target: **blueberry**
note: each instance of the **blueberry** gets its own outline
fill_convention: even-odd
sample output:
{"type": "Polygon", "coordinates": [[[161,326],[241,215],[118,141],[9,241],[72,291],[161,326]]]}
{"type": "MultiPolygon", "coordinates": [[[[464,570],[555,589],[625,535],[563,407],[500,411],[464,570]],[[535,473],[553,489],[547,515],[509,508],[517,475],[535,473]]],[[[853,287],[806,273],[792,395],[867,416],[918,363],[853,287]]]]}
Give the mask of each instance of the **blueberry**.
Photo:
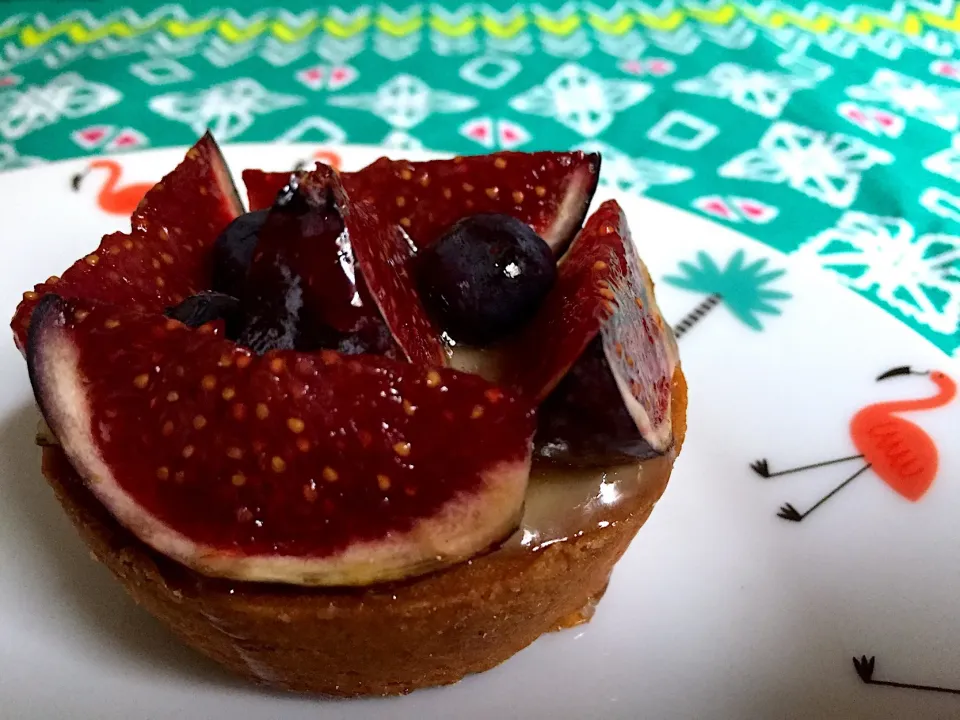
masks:
{"type": "Polygon", "coordinates": [[[259,210],[241,215],[229,224],[216,239],[213,250],[213,266],[212,289],[236,297],[242,297],[245,278],[250,265],[259,232],[267,218],[268,210],[259,210]]]}
{"type": "Polygon", "coordinates": [[[417,279],[428,309],[434,314],[440,325],[454,340],[474,345],[484,345],[506,336],[518,329],[531,318],[556,280],[556,264],[550,247],[526,224],[512,217],[499,214],[477,214],[458,221],[439,239],[420,253],[417,259],[417,279]]]}
{"type": "Polygon", "coordinates": [[[281,258],[275,258],[268,268],[260,266],[256,285],[248,296],[252,301],[247,304],[247,315],[236,343],[260,354],[275,350],[294,349],[303,352],[313,352],[322,349],[332,349],[345,354],[382,354],[399,360],[400,353],[382,319],[373,315],[362,317],[351,331],[338,331],[318,319],[306,304],[304,279],[281,258]]]}
{"type": "Polygon", "coordinates": [[[169,317],[175,319],[191,327],[198,327],[214,320],[223,319],[226,325],[226,332],[228,337],[233,338],[239,333],[243,322],[239,300],[232,296],[217,292],[203,292],[184,299],[181,303],[174,307],[168,308],[164,313],[169,317]]]}
{"type": "Polygon", "coordinates": [[[301,334],[296,343],[297,349],[306,352],[311,352],[323,349],[331,349],[344,354],[368,354],[383,355],[393,359],[402,359],[403,355],[386,325],[380,317],[372,314],[361,319],[351,332],[341,332],[322,324],[315,324],[301,334]]]}
{"type": "Polygon", "coordinates": [[[255,230],[252,257],[247,261],[241,298],[243,324],[236,342],[260,354],[273,350],[292,349],[305,352],[331,348],[349,354],[372,353],[395,356],[398,349],[355,270],[348,243],[341,242],[344,226],[332,186],[321,179],[302,178],[294,173],[286,186],[279,191],[269,213],[255,230]]]}
{"type": "Polygon", "coordinates": [[[309,208],[308,204],[300,188],[300,177],[295,173],[290,176],[288,183],[282,188],[278,192],[275,198],[273,207],[282,209],[300,214],[306,212],[309,208]]]}
{"type": "Polygon", "coordinates": [[[242,331],[237,339],[237,343],[259,354],[274,350],[295,349],[301,334],[301,316],[303,308],[303,285],[301,277],[281,258],[275,258],[269,266],[261,266],[259,274],[261,280],[246,298],[247,313],[242,331]]]}

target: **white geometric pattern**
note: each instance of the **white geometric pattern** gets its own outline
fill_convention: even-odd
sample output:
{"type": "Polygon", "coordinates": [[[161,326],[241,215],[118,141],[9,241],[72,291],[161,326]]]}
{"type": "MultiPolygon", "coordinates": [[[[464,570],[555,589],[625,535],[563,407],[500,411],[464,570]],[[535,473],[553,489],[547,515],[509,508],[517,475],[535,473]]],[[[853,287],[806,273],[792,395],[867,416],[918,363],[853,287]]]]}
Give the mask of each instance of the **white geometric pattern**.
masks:
{"type": "Polygon", "coordinates": [[[407,58],[416,53],[420,48],[421,39],[419,34],[410,35],[405,37],[396,37],[383,33],[378,33],[374,38],[374,51],[378,54],[389,60],[396,62],[407,58]]]}
{"type": "Polygon", "coordinates": [[[361,35],[345,38],[339,38],[329,34],[324,34],[316,44],[316,51],[319,56],[332,63],[342,63],[348,61],[362,52],[365,46],[365,38],[361,35]]]}
{"type": "Polygon", "coordinates": [[[0,143],[0,170],[4,171],[22,168],[32,166],[46,162],[43,158],[24,156],[19,155],[15,147],[9,143],[0,143]]]}
{"type": "MultiPolygon", "coordinates": [[[[626,14],[645,36],[671,52],[688,54],[705,38],[730,48],[745,48],[759,31],[781,45],[804,43],[850,59],[861,49],[894,59],[908,46],[942,57],[956,54],[956,43],[949,25],[955,9],[940,15],[939,26],[927,24],[923,31],[905,35],[902,24],[915,7],[940,5],[955,8],[954,0],[924,3],[919,0],[898,0],[888,14],[891,30],[868,22],[866,27],[857,27],[858,5],[848,3],[845,12],[812,0],[797,3],[775,0],[747,4],[708,0],[687,3],[680,0],[635,0],[601,3],[577,0],[571,10],[548,11],[538,4],[502,3],[510,9],[501,13],[489,6],[500,3],[457,3],[459,10],[445,10],[437,3],[413,3],[404,12],[391,9],[392,3],[339,3],[355,9],[348,12],[324,3],[328,16],[338,24],[356,27],[358,21],[372,30],[341,39],[323,27],[322,14],[312,10],[298,15],[268,8],[246,15],[216,9],[188,12],[179,4],[157,4],[151,14],[141,16],[126,7],[104,9],[102,13],[79,11],[61,16],[64,23],[78,20],[106,36],[89,44],[75,45],[57,40],[60,18],[22,13],[3,19],[3,27],[31,24],[41,36],[52,30],[53,39],[36,46],[20,46],[13,31],[0,50],[6,67],[38,61],[55,68],[90,54],[104,59],[138,51],[164,55],[160,46],[167,45],[177,57],[197,50],[198,41],[209,39],[221,18],[255,41],[249,49],[243,41],[228,50],[225,46],[208,47],[218,63],[238,61],[227,56],[236,50],[239,58],[251,48],[269,62],[283,67],[309,51],[309,44],[352,44],[370,40],[391,59],[396,59],[392,45],[402,46],[407,53],[427,37],[446,53],[464,52],[481,37],[489,47],[511,52],[532,51],[533,39],[555,48],[583,35],[588,46],[599,44],[606,53],[630,58],[632,29],[620,28],[611,32],[586,27],[595,15],[610,23],[626,14]],[[150,16],[159,28],[167,17],[186,25],[205,23],[213,26],[209,32],[170,40],[159,31],[130,38],[109,36],[114,21],[147,24],[150,16]],[[468,17],[490,22],[495,28],[506,27],[519,17],[532,32],[513,30],[502,36],[488,30],[448,36],[428,26],[436,17],[456,24],[468,17]],[[311,23],[318,28],[306,34],[307,42],[282,45],[260,33],[274,18],[297,33],[311,23]],[[559,24],[575,16],[588,21],[558,32],[537,27],[541,20],[559,24]],[[422,24],[399,37],[381,28],[376,15],[395,25],[422,24]],[[827,31],[814,26],[826,15],[837,24],[827,31]],[[714,16],[708,21],[699,20],[699,12],[714,16]],[[624,41],[617,49],[608,43],[624,41]],[[728,17],[721,14],[739,7],[728,17]]],[[[328,58],[339,63],[348,57],[328,58]]]]}
{"type": "Polygon", "coordinates": [[[182,64],[171,58],[156,58],[131,64],[129,68],[134,75],[149,85],[157,86],[189,80],[193,77],[193,72],[182,64]]]}
{"type": "Polygon", "coordinates": [[[90,52],[91,56],[98,59],[103,59],[126,55],[139,54],[142,50],[142,41],[138,38],[119,38],[105,37],[97,42],[93,43],[90,52]]]}
{"type": "Polygon", "coordinates": [[[719,195],[714,194],[698,197],[691,201],[691,206],[703,213],[734,223],[748,222],[756,224],[767,224],[777,218],[779,214],[778,208],[753,198],[746,198],[735,196],[729,196],[725,198],[719,195]]]}
{"type": "Polygon", "coordinates": [[[773,123],[762,137],[757,148],[745,152],[731,159],[716,171],[720,176],[771,183],[784,183],[801,192],[834,207],[848,207],[856,198],[862,173],[877,164],[887,164],[893,161],[893,155],[858,138],[837,133],[830,134],[783,121],[773,123]]]}
{"type": "Polygon", "coordinates": [[[806,56],[807,44],[798,44],[792,46],[776,57],[777,64],[793,75],[816,83],[831,77],[834,73],[833,66],[806,56]]]}
{"type": "Polygon", "coordinates": [[[541,45],[544,52],[555,57],[579,59],[590,53],[592,45],[583,31],[578,31],[566,37],[559,37],[544,33],[541,37],[541,45]]]}
{"type": "MultiPolygon", "coordinates": [[[[421,39],[421,33],[415,32],[409,34],[397,35],[382,27],[374,33],[374,51],[388,60],[398,61],[411,56],[420,49],[421,39]]],[[[412,5],[404,10],[397,10],[386,4],[381,4],[378,9],[381,16],[393,26],[408,27],[419,19],[422,9],[419,5],[412,5]]]]}
{"type": "Polygon", "coordinates": [[[909,6],[938,15],[947,16],[952,15],[953,11],[956,6],[956,0],[909,0],[907,4],[909,6]]]}
{"type": "Polygon", "coordinates": [[[220,68],[226,68],[245,60],[253,54],[259,43],[255,40],[235,44],[229,43],[215,36],[210,41],[208,46],[202,52],[203,56],[212,64],[220,68]]]}
{"type": "Polygon", "coordinates": [[[314,65],[297,71],[294,76],[301,84],[314,91],[325,89],[332,91],[336,91],[353,83],[359,77],[356,69],[349,65],[338,65],[334,66],[320,65],[314,65]]]}
{"type": "Polygon", "coordinates": [[[674,110],[667,113],[652,127],[647,131],[647,137],[655,142],[684,151],[693,151],[698,150],[712,140],[720,132],[718,127],[698,117],[681,110],[674,110]]]}
{"type": "Polygon", "coordinates": [[[726,99],[739,107],[767,118],[778,118],[795,90],[812,87],[814,83],[807,79],[781,73],[770,73],[751,69],[735,63],[723,63],[714,67],[706,76],[682,81],[675,84],[674,88],[681,92],[726,99]]]}
{"type": "Polygon", "coordinates": [[[485,43],[486,48],[488,52],[497,53],[507,53],[515,55],[531,55],[534,51],[534,45],[530,34],[526,32],[522,32],[512,37],[499,38],[493,35],[487,36],[485,43]]]}
{"type": "Polygon", "coordinates": [[[475,11],[472,6],[466,5],[453,9],[448,10],[437,4],[433,4],[430,10],[432,16],[431,21],[430,42],[435,53],[445,56],[452,55],[468,55],[477,52],[479,43],[474,32],[465,32],[457,34],[447,34],[437,29],[440,23],[450,26],[470,26],[475,11]]]}
{"type": "Polygon", "coordinates": [[[939,151],[929,156],[922,161],[923,167],[929,171],[947,178],[953,180],[960,182],[960,134],[953,136],[949,147],[939,151]]]}
{"type": "Polygon", "coordinates": [[[859,212],[845,212],[834,226],[813,237],[797,251],[796,255],[837,273],[842,282],[862,292],[875,291],[880,299],[903,314],[939,333],[954,334],[960,326],[960,237],[942,234],[926,234],[916,237],[914,227],[903,218],[875,216],[859,212]]]}
{"type": "Polygon", "coordinates": [[[640,57],[646,49],[647,44],[642,34],[633,29],[622,35],[618,35],[599,33],[597,37],[601,51],[614,57],[626,60],[634,60],[640,57]]]}
{"type": "Polygon", "coordinates": [[[960,221],[960,197],[952,194],[940,188],[930,187],[923,191],[919,197],[920,204],[926,209],[936,215],[956,221],[960,221]]]}
{"type": "Polygon", "coordinates": [[[62,118],[77,118],[95,113],[118,102],[122,96],[120,92],[105,84],[87,81],[78,74],[72,72],[58,75],[44,85],[32,85],[19,89],[0,90],[0,135],[9,140],[18,139],[37,129],[57,123],[62,118]]]}
{"type": "Polygon", "coordinates": [[[407,151],[416,151],[423,150],[424,146],[421,140],[402,131],[398,130],[391,130],[381,141],[379,144],[383,148],[407,151]]]}
{"type": "Polygon", "coordinates": [[[682,25],[670,32],[656,31],[651,31],[649,36],[653,43],[664,50],[679,55],[689,55],[701,45],[701,40],[689,25],[682,25]]]}
{"type": "Polygon", "coordinates": [[[461,135],[489,150],[496,148],[507,150],[512,150],[529,141],[531,137],[528,131],[516,123],[503,119],[495,119],[488,116],[474,117],[462,124],[458,130],[461,135]]]}
{"type": "Polygon", "coordinates": [[[394,128],[408,130],[418,125],[433,113],[455,113],[469,110],[477,105],[477,99],[444,91],[434,90],[422,80],[412,75],[400,74],[395,76],[382,85],[373,93],[332,97],[327,102],[334,106],[364,110],[371,112],[387,122],[394,128]]]}
{"type": "Polygon", "coordinates": [[[478,117],[469,119],[459,127],[458,131],[460,135],[479,144],[486,149],[491,149],[495,147],[496,143],[494,124],[494,120],[488,116],[483,117],[478,117]]]}
{"type": "Polygon", "coordinates": [[[467,35],[456,37],[452,37],[435,31],[430,34],[431,47],[435,53],[442,56],[469,55],[475,53],[479,46],[478,40],[472,35],[467,35]]]}
{"type": "Polygon", "coordinates": [[[508,56],[499,56],[492,54],[487,54],[472,59],[462,65],[459,71],[459,75],[463,80],[488,90],[494,90],[503,87],[519,73],[522,67],[518,61],[508,56]]]}
{"type": "Polygon", "coordinates": [[[145,40],[144,51],[149,57],[187,57],[197,54],[198,48],[204,40],[204,36],[199,34],[190,37],[174,39],[160,32],[156,32],[145,40]]]}
{"type": "Polygon", "coordinates": [[[196,134],[202,134],[208,127],[219,141],[227,141],[241,134],[251,126],[257,116],[304,103],[303,98],[270,92],[253,79],[241,78],[192,93],[172,93],[154,97],[149,102],[150,109],[168,119],[188,124],[196,134]]]}
{"type": "Polygon", "coordinates": [[[267,39],[266,42],[259,52],[260,57],[267,62],[275,67],[283,67],[299,59],[309,52],[309,45],[305,42],[292,43],[288,44],[282,43],[272,37],[267,39]]]}
{"type": "Polygon", "coordinates": [[[599,186],[606,189],[630,193],[641,194],[653,185],[670,185],[683,182],[693,177],[695,172],[690,168],[645,158],[633,158],[605,143],[598,141],[588,141],[575,148],[588,152],[598,152],[602,154],[603,160],[599,186]]]}
{"type": "Polygon", "coordinates": [[[585,137],[595,137],[612,123],[617,112],[641,102],[652,92],[652,86],[643,82],[631,80],[606,80],[591,70],[575,63],[566,63],[549,75],[542,85],[535,86],[510,100],[509,105],[518,112],[555,118],[559,122],[585,137]]]}
{"type": "Polygon", "coordinates": [[[105,125],[99,124],[78,129],[72,132],[70,136],[72,140],[84,150],[89,151],[97,147],[104,145],[116,132],[116,127],[112,125],[105,125]]]}
{"type": "Polygon", "coordinates": [[[277,138],[278,142],[313,142],[325,144],[338,144],[346,142],[347,134],[341,127],[326,118],[319,116],[312,116],[304,118],[277,138]]]}
{"type": "Polygon", "coordinates": [[[901,116],[884,109],[863,105],[853,102],[846,101],[838,104],[837,112],[840,116],[864,130],[875,136],[885,136],[895,138],[901,135],[905,127],[905,119],[901,116]]]}
{"type": "Polygon", "coordinates": [[[925,83],[918,79],[887,69],[877,69],[868,84],[848,87],[845,92],[851,97],[859,100],[882,103],[915,118],[951,131],[956,130],[960,124],[960,89],[925,83]]]}
{"type": "Polygon", "coordinates": [[[708,25],[701,26],[702,32],[714,43],[729,49],[745,49],[751,47],[757,36],[757,32],[743,18],[739,18],[727,27],[712,27],[708,25]]]}
{"type": "Polygon", "coordinates": [[[136,150],[141,149],[149,144],[149,140],[144,134],[133,128],[125,127],[114,136],[110,140],[104,147],[104,152],[111,153],[136,150]]]}

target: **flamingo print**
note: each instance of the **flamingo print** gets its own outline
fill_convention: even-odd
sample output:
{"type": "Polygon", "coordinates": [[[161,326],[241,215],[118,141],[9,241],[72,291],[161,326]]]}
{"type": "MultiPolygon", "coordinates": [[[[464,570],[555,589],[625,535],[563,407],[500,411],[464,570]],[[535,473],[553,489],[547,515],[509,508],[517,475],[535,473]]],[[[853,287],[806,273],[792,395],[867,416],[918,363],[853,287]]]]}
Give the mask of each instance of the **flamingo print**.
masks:
{"type": "Polygon", "coordinates": [[[941,693],[960,695],[960,689],[933,685],[899,682],[901,681],[881,680],[874,678],[876,663],[875,655],[867,658],[864,654],[859,658],[853,656],[852,660],[856,673],[864,684],[941,693]]]}
{"type": "Polygon", "coordinates": [[[835,488],[804,512],[800,512],[790,503],[781,506],[778,516],[791,522],[800,522],[858,477],[870,469],[899,494],[909,500],[917,501],[925,494],[935,478],[938,467],[938,453],[934,441],[917,425],[897,415],[899,413],[935,409],[948,404],[956,395],[957,383],[941,371],[915,372],[908,366],[900,366],[878,376],[877,381],[903,376],[926,376],[937,386],[935,395],[919,399],[877,403],[863,408],[854,415],[850,423],[850,433],[858,454],[771,473],[766,458],[751,463],[751,468],[763,478],[772,478],[854,460],[863,460],[864,464],[835,488]]]}
{"type": "Polygon", "coordinates": [[[100,169],[107,169],[107,177],[97,196],[97,203],[103,211],[111,214],[127,216],[131,215],[138,205],[140,201],[152,185],[148,183],[130,184],[118,187],[121,176],[121,167],[116,161],[103,159],[92,161],[85,170],[73,177],[72,184],[74,190],[78,191],[84,178],[92,171],[100,169]]]}

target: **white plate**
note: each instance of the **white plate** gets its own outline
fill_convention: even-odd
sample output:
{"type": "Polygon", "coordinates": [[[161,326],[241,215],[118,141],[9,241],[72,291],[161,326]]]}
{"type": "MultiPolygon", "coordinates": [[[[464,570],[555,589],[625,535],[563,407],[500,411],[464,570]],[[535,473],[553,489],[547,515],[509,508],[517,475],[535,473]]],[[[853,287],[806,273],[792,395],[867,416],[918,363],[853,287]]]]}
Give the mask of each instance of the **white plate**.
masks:
{"type": "MultiPolygon", "coordinates": [[[[23,362],[10,341],[0,347],[0,569],[0,716],[7,718],[199,718],[464,718],[845,718],[960,717],[960,696],[863,684],[853,669],[852,655],[877,655],[875,679],[960,688],[960,625],[956,616],[960,590],[956,522],[960,499],[960,402],[910,416],[940,447],[940,473],[920,501],[908,502],[868,470],[798,524],[776,516],[787,501],[803,512],[859,467],[855,461],[764,481],[749,468],[750,461],[768,457],[771,470],[855,454],[847,424],[857,409],[878,401],[930,395],[934,385],[928,377],[907,376],[876,382],[877,374],[897,365],[942,370],[960,380],[960,367],[907,328],[817,271],[705,220],[645,199],[617,196],[628,212],[641,253],[658,279],[705,251],[723,267],[736,252],[787,272],[767,286],[791,294],[779,316],[759,315],[763,331],[750,330],[720,303],[679,340],[690,388],[689,435],[666,494],[615,571],[609,590],[591,624],[543,638],[501,666],[451,687],[417,692],[406,698],[334,702],[270,693],[244,684],[179,644],[157,622],[132,604],[105,569],[91,561],[39,473],[39,453],[32,443],[36,416],[23,362]]],[[[74,193],[69,180],[87,161],[71,161],[0,175],[5,253],[0,272],[0,307],[10,316],[23,291],[93,248],[102,233],[128,226],[128,221],[100,210],[95,200],[100,177],[89,175],[74,193]]],[[[282,169],[311,154],[312,146],[232,146],[225,152],[233,168],[282,169]]],[[[163,150],[122,157],[123,182],[154,181],[176,164],[183,151],[163,150]]],[[[676,322],[707,296],[660,281],[658,293],[666,318],[676,322]]],[[[380,154],[375,148],[342,148],[345,167],[358,167],[380,154]]]]}

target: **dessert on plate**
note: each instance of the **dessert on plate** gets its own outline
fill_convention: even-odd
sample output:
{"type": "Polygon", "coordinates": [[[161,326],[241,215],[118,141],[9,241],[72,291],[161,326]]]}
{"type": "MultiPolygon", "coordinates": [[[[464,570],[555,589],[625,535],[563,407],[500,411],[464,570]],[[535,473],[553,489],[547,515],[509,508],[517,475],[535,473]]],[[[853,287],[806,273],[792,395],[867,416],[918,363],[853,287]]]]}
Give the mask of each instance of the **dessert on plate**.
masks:
{"type": "Polygon", "coordinates": [[[626,218],[615,201],[604,202],[588,218],[601,158],[583,153],[502,153],[422,162],[381,159],[360,171],[340,173],[323,164],[294,174],[244,170],[250,208],[246,213],[218,148],[208,134],[148,193],[132,216],[131,232],[106,235],[97,249],[25,294],[11,323],[45,421],[39,431],[44,474],[85,542],[137,601],[189,645],[253,681],[279,688],[338,696],[393,694],[453,682],[501,663],[545,632],[588,621],[614,567],[664,489],[685,433],[686,388],[672,334],[657,309],[650,276],[633,248],[626,218]]]}

